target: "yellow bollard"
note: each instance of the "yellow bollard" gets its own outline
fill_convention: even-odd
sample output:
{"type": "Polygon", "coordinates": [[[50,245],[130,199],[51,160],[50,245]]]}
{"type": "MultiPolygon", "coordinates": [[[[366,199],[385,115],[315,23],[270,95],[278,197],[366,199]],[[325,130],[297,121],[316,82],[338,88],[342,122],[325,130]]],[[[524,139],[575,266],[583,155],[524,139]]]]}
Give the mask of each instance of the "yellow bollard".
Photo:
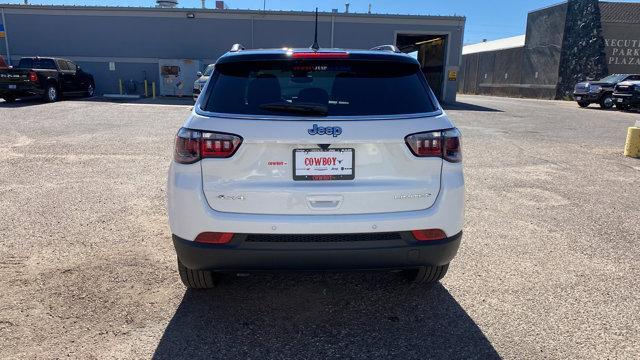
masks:
{"type": "Polygon", "coordinates": [[[148,97],[148,83],[146,79],[144,81],[144,90],[145,98],[148,97]]]}
{"type": "Polygon", "coordinates": [[[636,126],[637,127],[629,127],[628,131],[625,148],[624,155],[629,157],[640,158],[640,127],[636,126]]]}
{"type": "Polygon", "coordinates": [[[152,96],[154,100],[156,97],[156,84],[154,80],[152,83],[152,96]]]}
{"type": "Polygon", "coordinates": [[[119,91],[120,95],[123,95],[123,86],[122,79],[118,79],[119,85],[119,91]]]}

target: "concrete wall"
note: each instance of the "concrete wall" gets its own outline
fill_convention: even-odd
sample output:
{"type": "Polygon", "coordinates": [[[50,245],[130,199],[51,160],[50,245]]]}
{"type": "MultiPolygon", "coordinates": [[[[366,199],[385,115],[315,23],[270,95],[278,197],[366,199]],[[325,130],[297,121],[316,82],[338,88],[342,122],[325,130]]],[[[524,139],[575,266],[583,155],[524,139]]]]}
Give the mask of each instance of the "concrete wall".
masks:
{"type": "Polygon", "coordinates": [[[561,4],[556,6],[550,7],[529,13],[527,21],[527,27],[522,80],[521,96],[527,97],[553,99],[555,97],[564,31],[567,8],[567,4],[561,4]]]}
{"type": "Polygon", "coordinates": [[[478,76],[479,58],[480,55],[477,53],[475,54],[470,54],[462,56],[462,62],[458,82],[458,92],[465,94],[478,94],[478,84],[479,80],[478,76]]]}
{"type": "Polygon", "coordinates": [[[566,4],[562,4],[529,13],[527,24],[526,41],[523,47],[463,55],[463,71],[460,89],[462,93],[520,97],[555,99],[561,48],[565,24],[566,4]]]}
{"type": "MultiPolygon", "coordinates": [[[[158,59],[188,59],[199,60],[203,67],[208,63],[212,63],[235,43],[241,43],[248,48],[307,47],[313,42],[314,15],[310,13],[286,12],[266,12],[223,10],[132,8],[110,8],[0,5],[4,10],[12,60],[16,61],[22,56],[56,56],[69,58],[94,75],[98,93],[118,92],[118,77],[141,82],[146,74],[147,79],[158,82],[159,76],[158,59]],[[109,71],[109,61],[116,62],[116,71],[109,71]],[[187,13],[194,13],[194,19],[187,18],[187,13]]],[[[323,13],[319,19],[319,42],[322,47],[367,48],[383,44],[394,44],[398,33],[428,33],[448,35],[447,69],[457,69],[460,64],[464,25],[464,17],[393,16],[357,14],[337,14],[323,13]]],[[[444,101],[455,102],[457,83],[444,80],[444,101]]],[[[0,50],[6,54],[3,41],[0,50]]]]}
{"type": "Polygon", "coordinates": [[[600,78],[612,73],[640,73],[640,3],[624,3],[598,2],[594,0],[569,0],[571,1],[528,13],[526,39],[522,57],[522,64],[520,81],[503,81],[499,74],[517,71],[512,61],[517,61],[519,55],[509,50],[503,50],[465,55],[463,59],[462,72],[459,89],[461,93],[513,96],[551,99],[569,97],[575,84],[581,81],[600,78]]]}
{"type": "Polygon", "coordinates": [[[523,64],[524,46],[515,48],[492,51],[463,55],[463,76],[461,80],[462,86],[460,91],[464,93],[471,94],[491,95],[500,96],[519,96],[520,86],[523,76],[523,64]]]}

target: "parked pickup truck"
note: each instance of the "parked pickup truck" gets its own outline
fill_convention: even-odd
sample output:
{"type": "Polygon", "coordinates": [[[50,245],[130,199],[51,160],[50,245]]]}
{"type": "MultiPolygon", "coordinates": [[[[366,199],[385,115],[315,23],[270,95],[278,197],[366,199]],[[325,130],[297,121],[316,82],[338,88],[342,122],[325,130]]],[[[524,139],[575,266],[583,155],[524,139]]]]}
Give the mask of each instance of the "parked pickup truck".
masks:
{"type": "Polygon", "coordinates": [[[598,103],[602,109],[609,109],[614,106],[613,95],[614,87],[619,83],[625,81],[631,81],[640,80],[640,74],[613,74],[597,81],[592,81],[582,82],[575,85],[574,94],[574,98],[580,107],[587,107],[592,103],[598,103]]]}
{"type": "Polygon", "coordinates": [[[627,110],[630,108],[640,108],[640,81],[626,81],[618,84],[615,88],[613,95],[615,104],[618,109],[623,110],[627,110]]]}
{"type": "Polygon", "coordinates": [[[14,68],[0,69],[0,97],[8,102],[12,102],[19,98],[34,96],[40,96],[49,102],[55,102],[63,95],[72,95],[93,96],[95,89],[95,83],[92,75],[85,72],[77,65],[71,61],[65,59],[53,58],[31,57],[22,58],[14,68]]]}

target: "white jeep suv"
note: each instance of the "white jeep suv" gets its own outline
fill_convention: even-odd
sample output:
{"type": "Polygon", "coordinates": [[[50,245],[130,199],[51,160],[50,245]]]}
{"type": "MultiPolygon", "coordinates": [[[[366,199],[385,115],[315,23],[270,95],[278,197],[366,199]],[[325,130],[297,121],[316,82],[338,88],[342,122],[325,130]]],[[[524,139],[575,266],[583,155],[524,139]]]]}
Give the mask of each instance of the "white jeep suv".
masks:
{"type": "Polygon", "coordinates": [[[181,280],[189,288],[211,288],[221,273],[290,270],[394,270],[417,282],[435,282],[443,277],[461,242],[463,221],[464,189],[460,134],[437,102],[415,58],[392,50],[311,50],[307,49],[249,50],[236,47],[220,58],[192,113],[177,134],[174,155],[168,178],[168,212],[181,280]]]}

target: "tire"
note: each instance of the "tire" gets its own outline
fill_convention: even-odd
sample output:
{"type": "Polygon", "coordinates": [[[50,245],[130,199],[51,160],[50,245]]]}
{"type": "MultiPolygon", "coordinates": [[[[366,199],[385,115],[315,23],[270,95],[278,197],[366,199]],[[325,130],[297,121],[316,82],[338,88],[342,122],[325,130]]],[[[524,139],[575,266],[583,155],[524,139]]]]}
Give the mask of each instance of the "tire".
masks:
{"type": "Polygon", "coordinates": [[[609,94],[605,94],[607,95],[603,95],[599,102],[601,108],[604,109],[610,109],[614,106],[614,102],[613,97],[609,94]]]}
{"type": "Polygon", "coordinates": [[[86,97],[90,98],[94,96],[95,92],[95,85],[92,83],[90,83],[87,87],[85,94],[85,98],[86,97]]]}
{"type": "Polygon", "coordinates": [[[7,103],[11,103],[15,102],[16,98],[12,97],[4,97],[5,102],[7,103]]]}
{"type": "Polygon", "coordinates": [[[578,102],[578,104],[581,108],[585,108],[589,106],[591,104],[588,102],[587,102],[582,101],[578,102]]]}
{"type": "Polygon", "coordinates": [[[217,279],[213,272],[209,271],[196,270],[192,270],[187,268],[178,260],[178,269],[181,281],[187,288],[194,289],[210,289],[215,287],[217,279]]]}
{"type": "Polygon", "coordinates": [[[57,86],[53,84],[49,84],[45,92],[44,97],[47,102],[54,102],[58,101],[60,96],[59,93],[57,86]]]}
{"type": "Polygon", "coordinates": [[[449,264],[447,264],[440,266],[426,266],[415,269],[405,270],[404,269],[401,273],[406,279],[414,283],[421,284],[435,283],[443,278],[446,274],[448,270],[449,264]]]}

